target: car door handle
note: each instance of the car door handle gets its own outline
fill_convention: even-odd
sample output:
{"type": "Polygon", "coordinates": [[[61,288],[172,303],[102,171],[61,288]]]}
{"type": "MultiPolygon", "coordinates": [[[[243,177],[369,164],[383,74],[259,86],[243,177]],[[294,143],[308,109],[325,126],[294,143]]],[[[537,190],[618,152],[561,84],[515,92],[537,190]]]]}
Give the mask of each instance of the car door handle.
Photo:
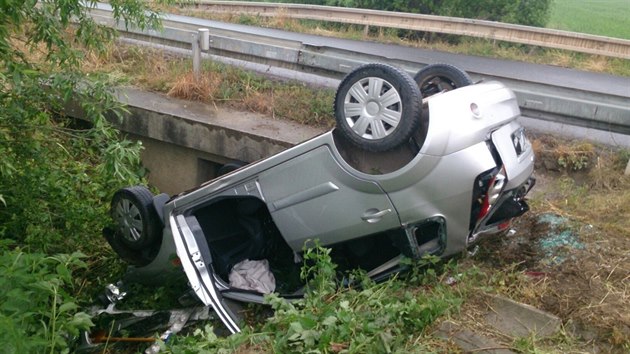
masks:
{"type": "Polygon", "coordinates": [[[361,219],[369,223],[375,223],[381,220],[383,216],[387,214],[392,212],[392,210],[390,209],[386,209],[380,210],[372,208],[365,211],[365,212],[361,217],[361,219]]]}

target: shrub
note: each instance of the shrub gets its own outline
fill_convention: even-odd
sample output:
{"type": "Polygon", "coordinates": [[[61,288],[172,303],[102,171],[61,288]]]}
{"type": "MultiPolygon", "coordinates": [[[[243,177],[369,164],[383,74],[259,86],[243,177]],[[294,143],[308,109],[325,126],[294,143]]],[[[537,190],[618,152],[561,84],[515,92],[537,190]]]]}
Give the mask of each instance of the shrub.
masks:
{"type": "Polygon", "coordinates": [[[435,258],[423,260],[422,264],[415,264],[406,282],[395,278],[376,285],[363,271],[356,271],[346,276],[346,281],[340,283],[337,278],[336,265],[332,262],[329,249],[317,247],[304,251],[304,264],[301,275],[307,284],[304,298],[298,301],[290,302],[273,294],[266,298],[274,310],[274,315],[258,329],[245,328],[243,332],[226,338],[218,338],[209,324],[205,329],[197,329],[192,336],[177,338],[170,345],[161,344],[164,350],[173,353],[210,352],[226,353],[237,352],[313,353],[382,353],[391,352],[424,353],[431,351],[416,340],[428,326],[441,316],[458,308],[463,300],[455,288],[445,284],[440,273],[457,272],[450,264],[437,265],[435,258]],[[427,262],[433,267],[427,270],[425,266],[427,262]]]}
{"type": "Polygon", "coordinates": [[[89,315],[78,311],[78,306],[70,291],[73,290],[72,271],[79,268],[85,268],[86,264],[81,260],[84,256],[79,254],[47,256],[40,253],[25,253],[19,250],[4,250],[0,258],[0,329],[0,340],[4,353],[68,353],[80,330],[87,330],[92,324],[89,315]]]}
{"type": "Polygon", "coordinates": [[[393,11],[429,14],[504,22],[526,25],[544,27],[548,21],[551,9],[552,0],[477,0],[473,1],[465,0],[394,0],[390,1],[372,0],[286,0],[281,2],[312,4],[393,11]]]}

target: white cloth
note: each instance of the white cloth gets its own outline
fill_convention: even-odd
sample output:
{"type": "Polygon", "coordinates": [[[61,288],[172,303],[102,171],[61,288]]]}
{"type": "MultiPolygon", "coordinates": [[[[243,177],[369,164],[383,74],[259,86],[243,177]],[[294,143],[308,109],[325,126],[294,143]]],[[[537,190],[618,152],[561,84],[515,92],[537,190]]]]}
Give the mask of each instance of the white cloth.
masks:
{"type": "Polygon", "coordinates": [[[275,278],[269,267],[269,263],[267,260],[253,261],[247,259],[234,265],[229,275],[230,286],[236,288],[246,290],[253,290],[263,294],[268,294],[274,292],[275,288],[275,278]]]}

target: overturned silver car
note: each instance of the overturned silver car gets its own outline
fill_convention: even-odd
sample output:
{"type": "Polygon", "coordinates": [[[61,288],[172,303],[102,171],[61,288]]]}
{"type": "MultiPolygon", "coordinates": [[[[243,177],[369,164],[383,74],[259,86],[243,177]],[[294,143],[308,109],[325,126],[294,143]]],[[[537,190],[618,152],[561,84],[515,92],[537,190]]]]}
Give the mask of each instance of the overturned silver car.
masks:
{"type": "Polygon", "coordinates": [[[482,235],[501,231],[509,227],[510,221],[529,210],[524,198],[533,185],[534,153],[517,119],[520,113],[514,93],[499,82],[472,83],[467,74],[449,65],[440,64],[427,66],[413,78],[401,70],[384,64],[368,64],[354,70],[340,83],[335,100],[336,128],[276,155],[231,171],[194,189],[175,196],[153,195],[144,187],[130,187],[118,191],[111,202],[114,226],[104,234],[116,253],[131,264],[124,282],[163,282],[168,274],[184,272],[191,288],[204,305],[211,306],[231,333],[240,331],[239,316],[227,303],[240,302],[263,302],[264,291],[233,284],[230,279],[235,267],[247,261],[265,261],[274,283],[268,289],[288,297],[301,295],[302,289],[290,279],[301,266],[301,252],[315,240],[332,250],[333,259],[344,269],[363,268],[377,281],[402,270],[401,260],[405,257],[417,258],[429,254],[445,257],[465,250],[482,235]]]}

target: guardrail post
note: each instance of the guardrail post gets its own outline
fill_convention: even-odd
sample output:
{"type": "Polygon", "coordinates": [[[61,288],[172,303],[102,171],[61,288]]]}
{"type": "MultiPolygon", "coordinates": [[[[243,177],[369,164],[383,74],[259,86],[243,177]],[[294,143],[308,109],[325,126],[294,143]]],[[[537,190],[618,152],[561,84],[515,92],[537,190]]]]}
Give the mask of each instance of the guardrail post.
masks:
{"type": "Polygon", "coordinates": [[[193,73],[196,80],[200,78],[201,53],[201,52],[199,44],[199,37],[200,37],[198,33],[194,33],[193,35],[192,33],[192,55],[193,73]]]}
{"type": "Polygon", "coordinates": [[[192,34],[192,39],[193,71],[195,79],[199,79],[201,71],[201,50],[205,51],[209,50],[209,29],[198,29],[197,33],[192,34]]]}
{"type": "Polygon", "coordinates": [[[209,42],[210,44],[209,35],[209,29],[205,28],[200,28],[202,29],[198,29],[200,44],[201,50],[204,51],[208,51],[209,49],[209,42]]]}

